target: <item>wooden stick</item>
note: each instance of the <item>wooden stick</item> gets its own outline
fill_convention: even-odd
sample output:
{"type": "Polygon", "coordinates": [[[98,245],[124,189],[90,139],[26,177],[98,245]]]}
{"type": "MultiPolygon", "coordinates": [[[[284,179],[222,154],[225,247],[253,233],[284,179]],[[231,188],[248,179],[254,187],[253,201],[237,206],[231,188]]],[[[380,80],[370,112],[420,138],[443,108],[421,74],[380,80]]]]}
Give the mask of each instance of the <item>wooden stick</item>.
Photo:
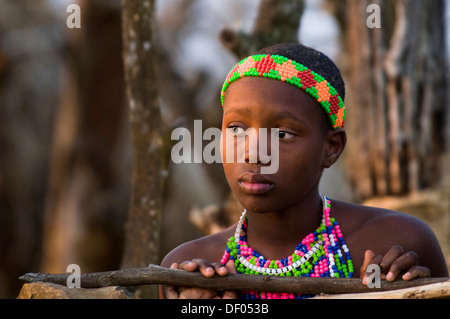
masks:
{"type": "MultiPolygon", "coordinates": [[[[194,287],[224,290],[234,290],[267,291],[312,294],[335,294],[368,292],[392,290],[440,282],[449,280],[449,278],[422,278],[409,281],[400,280],[392,282],[381,280],[381,288],[369,288],[363,284],[361,279],[318,278],[302,277],[290,277],[254,275],[230,274],[224,277],[216,276],[208,279],[198,272],[190,272],[182,270],[170,269],[150,264],[148,268],[133,268],[114,271],[80,274],[81,288],[95,288],[109,286],[128,286],[151,285],[155,284],[188,287],[194,287]]],[[[26,282],[50,282],[66,286],[70,274],[49,274],[29,273],[19,278],[26,282]]]]}
{"type": "Polygon", "coordinates": [[[321,294],[313,298],[316,299],[431,299],[450,298],[450,280],[447,281],[407,288],[388,291],[382,291],[363,293],[330,294],[321,294]]]}

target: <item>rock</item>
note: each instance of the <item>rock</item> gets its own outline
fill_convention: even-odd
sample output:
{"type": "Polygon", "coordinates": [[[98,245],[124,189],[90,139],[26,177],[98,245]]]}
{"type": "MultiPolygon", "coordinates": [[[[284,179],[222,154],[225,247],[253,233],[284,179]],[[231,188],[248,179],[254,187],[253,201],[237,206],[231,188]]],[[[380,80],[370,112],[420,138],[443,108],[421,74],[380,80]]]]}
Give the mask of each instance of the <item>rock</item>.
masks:
{"type": "Polygon", "coordinates": [[[68,288],[68,287],[51,283],[37,282],[35,283],[30,283],[24,284],[17,298],[18,299],[139,299],[134,294],[124,288],[119,286],[115,286],[91,289],[79,288],[68,288]]]}

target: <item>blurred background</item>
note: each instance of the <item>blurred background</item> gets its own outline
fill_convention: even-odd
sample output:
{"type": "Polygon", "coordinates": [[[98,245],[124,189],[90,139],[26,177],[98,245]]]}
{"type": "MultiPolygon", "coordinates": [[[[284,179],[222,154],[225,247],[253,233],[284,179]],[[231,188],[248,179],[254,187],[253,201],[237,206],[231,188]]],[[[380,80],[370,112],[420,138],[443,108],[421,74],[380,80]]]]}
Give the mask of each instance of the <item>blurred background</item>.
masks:
{"type": "MultiPolygon", "coordinates": [[[[164,142],[170,153],[170,129],[181,126],[189,128],[195,119],[203,119],[203,128],[220,127],[221,115],[219,92],[225,76],[239,58],[272,43],[299,41],[323,52],[332,58],[341,70],[347,85],[347,116],[348,146],[337,164],[324,173],[320,190],[331,198],[396,209],[417,216],[433,227],[450,266],[450,113],[449,81],[450,3],[446,0],[361,1],[356,0],[156,0],[153,12],[155,29],[153,42],[161,125],[167,128],[164,142]],[[369,10],[369,4],[377,4],[380,12],[369,10]]],[[[122,11],[121,0],[0,0],[0,298],[16,298],[22,284],[17,278],[27,272],[64,273],[69,264],[78,264],[83,272],[114,270],[122,267],[126,241],[125,225],[131,208],[133,151],[123,60],[122,11]],[[73,2],[81,7],[81,29],[68,29],[66,22],[70,14],[65,10],[73,2]]],[[[159,259],[180,243],[222,229],[235,222],[241,209],[230,193],[220,164],[174,164],[168,161],[160,212],[158,239],[159,259]]]]}

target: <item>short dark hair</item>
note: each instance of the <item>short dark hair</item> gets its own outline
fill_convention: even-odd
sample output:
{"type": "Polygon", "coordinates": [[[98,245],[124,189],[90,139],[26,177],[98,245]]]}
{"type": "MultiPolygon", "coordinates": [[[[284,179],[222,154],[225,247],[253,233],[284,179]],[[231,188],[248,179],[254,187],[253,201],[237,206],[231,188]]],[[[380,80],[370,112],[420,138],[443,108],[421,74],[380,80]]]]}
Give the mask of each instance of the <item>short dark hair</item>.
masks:
{"type": "MultiPolygon", "coordinates": [[[[323,53],[299,43],[283,43],[277,44],[262,49],[254,54],[261,54],[280,55],[297,62],[310,69],[321,76],[331,84],[341,97],[344,102],[345,98],[345,84],[339,70],[333,61],[323,53]]],[[[321,112],[324,114],[323,118],[326,119],[326,125],[328,129],[332,129],[332,126],[325,112],[321,112]]]]}

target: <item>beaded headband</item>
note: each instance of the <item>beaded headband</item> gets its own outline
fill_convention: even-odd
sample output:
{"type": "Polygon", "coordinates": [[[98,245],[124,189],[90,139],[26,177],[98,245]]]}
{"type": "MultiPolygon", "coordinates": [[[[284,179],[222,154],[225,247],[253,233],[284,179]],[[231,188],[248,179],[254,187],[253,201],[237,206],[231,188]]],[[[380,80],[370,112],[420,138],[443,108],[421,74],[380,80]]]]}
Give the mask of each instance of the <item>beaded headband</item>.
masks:
{"type": "Polygon", "coordinates": [[[345,119],[345,106],[342,99],[334,88],[321,76],[301,64],[279,55],[262,54],[250,56],[237,63],[227,76],[221,91],[221,104],[224,105],[225,92],[231,83],[246,76],[261,77],[265,77],[286,82],[295,86],[301,89],[313,97],[320,104],[327,114],[334,129],[343,128],[345,119]]]}

